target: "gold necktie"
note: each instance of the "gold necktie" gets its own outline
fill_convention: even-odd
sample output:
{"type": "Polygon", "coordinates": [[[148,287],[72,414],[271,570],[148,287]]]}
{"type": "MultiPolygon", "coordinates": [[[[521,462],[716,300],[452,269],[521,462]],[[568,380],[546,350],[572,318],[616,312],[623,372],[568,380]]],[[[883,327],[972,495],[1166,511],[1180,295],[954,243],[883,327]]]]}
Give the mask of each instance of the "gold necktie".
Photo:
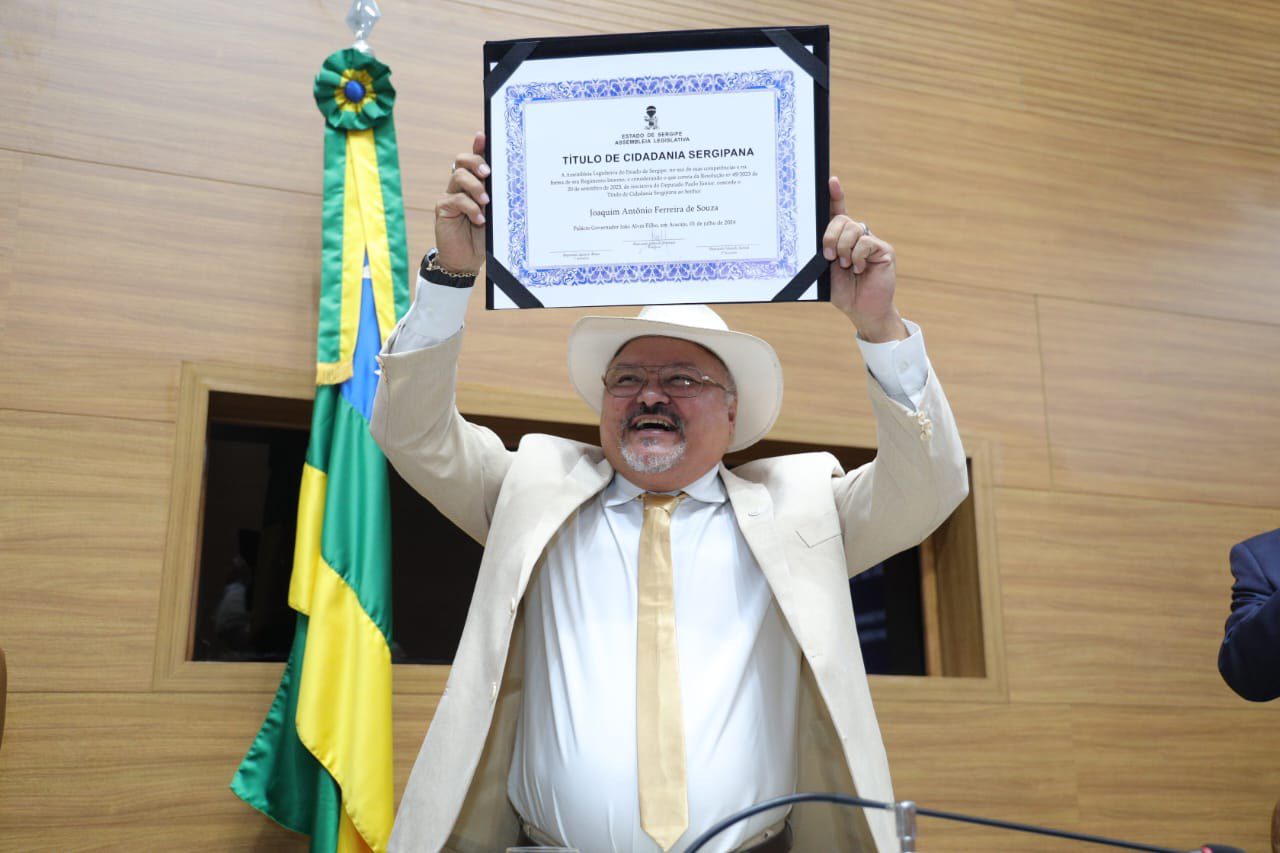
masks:
{"type": "Polygon", "coordinates": [[[672,514],[683,495],[644,494],[644,515],[639,551],[637,622],[637,732],[639,804],[642,829],[666,852],[688,827],[688,807],[683,719],[676,634],[670,528],[672,514]]]}

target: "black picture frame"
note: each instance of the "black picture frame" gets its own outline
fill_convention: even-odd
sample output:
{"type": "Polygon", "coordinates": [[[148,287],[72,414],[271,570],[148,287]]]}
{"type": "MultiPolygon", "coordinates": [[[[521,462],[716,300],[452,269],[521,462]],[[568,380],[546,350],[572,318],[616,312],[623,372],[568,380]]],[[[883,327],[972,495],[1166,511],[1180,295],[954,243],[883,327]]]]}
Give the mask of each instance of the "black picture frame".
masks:
{"type": "MultiPolygon", "coordinates": [[[[829,218],[828,176],[830,172],[829,55],[829,27],[825,25],[716,29],[486,41],[483,51],[485,138],[493,139],[493,96],[523,63],[545,59],[745,48],[774,47],[783,52],[812,78],[814,162],[813,197],[815,229],[812,254],[791,280],[770,301],[796,301],[817,282],[816,301],[830,301],[829,263],[822,256],[821,238],[829,218]]],[[[545,307],[494,255],[493,215],[494,197],[491,175],[485,182],[491,200],[486,209],[486,309],[494,310],[495,290],[500,290],[519,308],[545,307]]],[[[724,304],[741,300],[709,300],[724,304]]]]}

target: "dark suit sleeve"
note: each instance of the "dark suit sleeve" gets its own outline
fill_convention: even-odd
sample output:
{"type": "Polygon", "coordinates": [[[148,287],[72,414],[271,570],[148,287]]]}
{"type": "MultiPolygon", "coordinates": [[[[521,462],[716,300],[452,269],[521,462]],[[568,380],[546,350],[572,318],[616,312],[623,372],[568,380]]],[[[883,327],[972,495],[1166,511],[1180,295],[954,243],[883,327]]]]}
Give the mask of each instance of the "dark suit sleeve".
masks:
{"type": "Polygon", "coordinates": [[[1232,589],[1232,611],[1226,623],[1226,629],[1219,655],[1219,669],[1226,683],[1240,696],[1251,701],[1266,701],[1280,697],[1280,564],[1280,529],[1235,545],[1230,554],[1231,569],[1235,580],[1232,589]]]}

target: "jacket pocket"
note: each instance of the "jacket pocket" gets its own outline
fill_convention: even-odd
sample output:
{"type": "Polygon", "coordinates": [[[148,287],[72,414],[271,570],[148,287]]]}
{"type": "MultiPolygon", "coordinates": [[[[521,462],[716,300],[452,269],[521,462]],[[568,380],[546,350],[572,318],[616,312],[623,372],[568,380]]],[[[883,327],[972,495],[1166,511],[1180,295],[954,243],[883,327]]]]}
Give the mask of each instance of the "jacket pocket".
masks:
{"type": "Polygon", "coordinates": [[[841,532],[838,515],[833,511],[804,522],[796,526],[796,532],[807,547],[812,548],[839,536],[841,532]]]}

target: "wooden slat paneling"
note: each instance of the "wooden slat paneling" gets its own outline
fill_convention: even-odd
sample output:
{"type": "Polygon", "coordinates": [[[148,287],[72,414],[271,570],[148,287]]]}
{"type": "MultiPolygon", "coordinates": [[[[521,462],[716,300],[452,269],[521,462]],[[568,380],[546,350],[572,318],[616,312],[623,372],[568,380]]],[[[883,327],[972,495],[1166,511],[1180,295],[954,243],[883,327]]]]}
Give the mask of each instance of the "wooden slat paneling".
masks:
{"type": "MultiPolygon", "coordinates": [[[[834,24],[832,160],[835,168],[894,239],[914,274],[938,281],[1045,294],[1071,293],[1088,299],[1242,319],[1280,319],[1272,298],[1280,251],[1272,237],[1280,225],[1277,110],[1253,96],[1280,86],[1280,71],[1265,51],[1280,27],[1275,9],[1237,10],[1225,18],[1206,4],[1149,14],[1136,3],[1081,17],[1061,5],[918,3],[826,6],[798,10],[755,2],[732,9],[739,24],[826,20],[834,24]],[[1202,287],[1205,244],[1214,246],[1216,288],[1202,287]],[[1143,26],[1093,31],[1102,15],[1143,26]],[[1181,35],[1192,22],[1206,34],[1188,47],[1181,35]],[[1157,64],[1145,60],[1160,47],[1175,58],[1157,64]]],[[[14,102],[15,117],[0,128],[0,146],[315,194],[319,190],[319,119],[304,82],[293,88],[273,81],[309,81],[324,52],[317,44],[342,44],[341,4],[278,3],[254,16],[261,33],[249,39],[250,20],[226,0],[181,15],[159,15],[143,4],[80,7],[74,16],[44,6],[4,22],[25,50],[8,54],[13,78],[34,82],[33,96],[14,102]],[[122,127],[146,127],[146,145],[122,127]],[[140,91],[122,100],[121,80],[140,91]]],[[[434,204],[443,165],[482,123],[478,59],[485,38],[723,24],[724,9],[693,11],[675,3],[613,9],[545,0],[539,5],[485,4],[495,15],[458,3],[398,7],[376,33],[379,54],[396,68],[397,117],[408,204],[424,209],[434,204]],[[423,51],[422,32],[449,32],[450,50],[423,51]]]]}
{"type": "Polygon", "coordinates": [[[983,289],[952,287],[915,279],[910,272],[914,264],[908,258],[899,283],[899,301],[904,314],[922,325],[930,357],[964,434],[990,441],[994,484],[1044,488],[1049,485],[1048,450],[1040,360],[1033,305],[1026,297],[983,289]]]}
{"type": "Polygon", "coordinates": [[[11,287],[12,340],[18,343],[55,343],[58,348],[115,349],[150,354],[156,361],[186,355],[193,337],[204,352],[304,368],[313,356],[305,351],[315,325],[314,295],[318,289],[319,213],[314,197],[29,156],[23,172],[23,197],[11,287]]]}
{"type": "Polygon", "coordinates": [[[6,592],[0,596],[0,625],[8,662],[10,693],[37,690],[149,690],[158,601],[160,560],[164,545],[168,470],[173,438],[165,425],[134,421],[0,410],[0,557],[6,592]]]}
{"type": "MultiPolygon", "coordinates": [[[[1047,454],[1033,307],[1024,297],[943,286],[902,274],[899,283],[899,300],[904,315],[922,324],[930,357],[942,379],[965,432],[992,440],[994,477],[999,485],[1048,486],[1047,454]],[[981,327],[984,347],[971,346],[972,329],[981,327]]],[[[874,420],[866,393],[861,359],[850,322],[826,305],[802,304],[787,306],[718,306],[730,326],[762,336],[776,348],[786,372],[784,407],[777,433],[802,435],[818,426],[835,440],[874,446],[874,420]]],[[[892,233],[879,231],[892,241],[892,233]]]]}
{"type": "Polygon", "coordinates": [[[1280,388],[1280,334],[1275,326],[1227,322],[1042,298],[1040,316],[1054,485],[1065,490],[1280,507],[1280,388]]]}
{"type": "MultiPolygon", "coordinates": [[[[1237,4],[1227,11],[1201,3],[1164,4],[1155,13],[1145,1],[1084,8],[1068,2],[951,4],[928,0],[850,6],[831,1],[797,7],[758,2],[695,8],[671,1],[624,7],[560,0],[534,2],[434,3],[431,7],[401,6],[390,10],[373,38],[380,55],[394,67],[405,102],[435,106],[410,112],[407,126],[425,136],[433,115],[479,114],[479,44],[486,39],[717,26],[826,22],[834,28],[836,71],[901,91],[939,96],[960,104],[1020,108],[1151,133],[1276,151],[1280,115],[1254,107],[1280,84],[1272,48],[1280,36],[1280,15],[1270,3],[1237,4]],[[449,33],[446,49],[424,49],[423,33],[449,33]]],[[[36,95],[13,101],[14,117],[0,132],[0,146],[293,189],[313,187],[313,172],[288,156],[285,140],[305,137],[318,121],[305,82],[282,86],[276,81],[309,81],[324,53],[343,45],[345,3],[282,2],[248,14],[229,0],[158,11],[137,1],[99,5],[7,4],[0,28],[12,49],[0,52],[6,76],[35,83],[36,95]],[[275,153],[228,167],[225,153],[210,141],[228,139],[232,128],[244,150],[275,153]],[[135,145],[127,128],[146,128],[148,145],[135,145]]]]}
{"type": "MultiPolygon", "coordinates": [[[[951,703],[929,705],[877,702],[877,712],[889,752],[896,798],[913,800],[922,807],[1069,829],[1077,825],[1075,776],[1071,746],[1070,715],[1066,707],[1049,705],[1016,708],[1005,705],[951,703]]],[[[919,819],[919,849],[966,853],[978,850],[1052,851],[1062,849],[1062,842],[924,817],[919,819]]]]}
{"type": "Polygon", "coordinates": [[[0,837],[8,850],[84,850],[93,849],[306,851],[306,839],[282,829],[235,797],[227,786],[266,713],[271,695],[187,696],[179,694],[54,693],[10,693],[4,749],[0,756],[0,837]]]}
{"type": "Polygon", "coordinates": [[[8,314],[7,306],[15,231],[19,206],[18,201],[18,190],[22,165],[21,156],[10,152],[0,151],[0,343],[4,341],[8,314]]]}
{"type": "Polygon", "coordinates": [[[51,349],[34,342],[17,342],[8,340],[0,342],[0,357],[12,372],[0,386],[0,407],[21,410],[74,413],[83,412],[96,416],[173,422],[178,383],[179,362],[175,359],[156,359],[144,353],[133,353],[107,348],[96,351],[70,349],[70,345],[51,349]]]}
{"type": "MultiPolygon", "coordinates": [[[[0,385],[0,407],[99,414],[117,417],[173,420],[180,361],[214,361],[313,370],[319,275],[320,212],[318,197],[80,163],[27,155],[20,175],[20,203],[4,317],[10,330],[0,338],[0,353],[7,365],[7,380],[0,385]]],[[[409,213],[408,224],[413,243],[425,243],[430,214],[409,213]]],[[[411,251],[413,268],[421,252],[411,251]]]]}
{"type": "Polygon", "coordinates": [[[881,234],[893,235],[904,274],[949,283],[1242,320],[1280,323],[1280,306],[1275,298],[1280,256],[1280,157],[1029,113],[1012,107],[963,104],[942,96],[903,93],[852,76],[832,82],[840,100],[832,115],[832,166],[881,234]]]}
{"type": "Polygon", "coordinates": [[[1258,108],[1269,102],[1280,77],[1275,48],[1280,38],[1280,10],[1271,2],[1250,2],[1221,5],[1186,0],[1156,4],[1144,0],[1083,4],[1067,0],[1019,3],[1013,26],[1020,41],[1021,89],[1026,107],[1130,129],[1277,152],[1280,141],[1280,110],[1258,108]]]}
{"type": "Polygon", "coordinates": [[[964,105],[1010,107],[1174,138],[1194,139],[1274,152],[1280,144],[1280,113],[1255,109],[1280,83],[1280,64],[1275,63],[1274,46],[1280,38],[1280,15],[1272,3],[1238,3],[1227,9],[1195,1],[1153,5],[1142,0],[1085,6],[1065,0],[989,0],[960,4],[928,0],[850,5],[831,0],[798,5],[770,3],[760,0],[691,8],[674,0],[660,0],[642,7],[606,6],[586,0],[481,0],[472,4],[496,18],[527,17],[525,36],[557,35],[587,25],[597,32],[723,27],[728,16],[738,26],[828,23],[834,35],[833,65],[838,73],[911,93],[938,95],[964,105]]]}
{"type": "Polygon", "coordinates": [[[1010,698],[1013,702],[1097,703],[1232,707],[1240,702],[1223,683],[1216,669],[1217,652],[1229,607],[1231,580],[1227,557],[1231,545],[1247,536],[1280,525],[1280,511],[1004,489],[996,494],[1010,698]]]}
{"type": "MultiPolygon", "coordinates": [[[[24,81],[24,96],[8,102],[13,111],[0,129],[0,147],[81,160],[319,194],[323,120],[312,99],[312,81],[326,55],[350,44],[350,32],[342,21],[350,4],[336,0],[285,0],[249,10],[232,0],[174,4],[161,9],[137,0],[108,3],[6,3],[0,10],[0,75],[24,81]]],[[[372,39],[380,58],[393,68],[401,159],[411,175],[419,164],[430,164],[431,189],[424,202],[410,191],[408,204],[430,204],[445,155],[452,155],[455,143],[436,148],[450,138],[482,128],[481,47],[484,40],[545,33],[544,23],[532,28],[526,18],[478,15],[474,7],[448,2],[422,6],[404,4],[388,10],[372,39]]],[[[586,18],[571,32],[582,32],[586,18]]]]}
{"type": "MultiPolygon", "coordinates": [[[[438,695],[411,694],[407,695],[397,693],[393,705],[394,728],[393,739],[397,799],[402,795],[438,701],[438,695]]],[[[404,668],[396,667],[394,675],[398,678],[404,668]]]]}
{"type": "Polygon", "coordinates": [[[1148,706],[1127,708],[1085,706],[1072,708],[1073,748],[1079,781],[1078,790],[1082,823],[1101,834],[1134,839],[1178,849],[1197,847],[1207,842],[1232,845],[1251,852],[1269,850],[1270,820],[1280,789],[1280,770],[1275,759],[1280,752],[1277,706],[1250,705],[1238,699],[1232,708],[1213,710],[1148,706]]]}
{"type": "MultiPolygon", "coordinates": [[[[250,850],[307,850],[306,840],[277,826],[235,797],[227,787],[263,720],[273,697],[271,692],[220,695],[184,694],[50,693],[24,691],[10,694],[4,747],[0,754],[0,844],[5,850],[160,849],[203,851],[250,850]]],[[[394,706],[397,792],[402,792],[435,702],[434,696],[397,697],[394,706]]]]}

